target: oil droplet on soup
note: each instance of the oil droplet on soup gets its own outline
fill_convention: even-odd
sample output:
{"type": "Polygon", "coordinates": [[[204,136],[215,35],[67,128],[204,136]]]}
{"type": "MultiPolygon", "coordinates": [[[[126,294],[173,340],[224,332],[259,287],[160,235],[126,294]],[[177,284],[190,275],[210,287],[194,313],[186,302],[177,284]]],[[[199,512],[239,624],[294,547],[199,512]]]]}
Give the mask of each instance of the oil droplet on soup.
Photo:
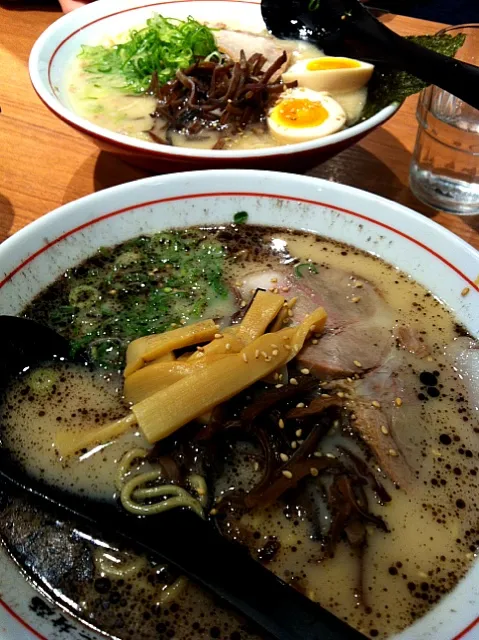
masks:
{"type": "MultiPolygon", "coordinates": [[[[345,403],[355,402],[354,416],[336,418],[318,444],[318,455],[342,460],[343,449],[364,462],[392,498],[382,502],[367,483],[364,487],[369,512],[387,523],[387,532],[371,523],[366,525],[367,543],[359,549],[344,532],[330,556],[328,550],[331,515],[326,498],[333,477],[312,477],[271,505],[239,512],[222,532],[247,544],[252,554],[280,577],[372,638],[389,636],[411,624],[456,585],[473,561],[479,541],[478,521],[477,399],[454,368],[453,352],[470,340],[456,324],[453,315],[426,290],[400,272],[368,254],[306,233],[246,225],[204,230],[192,229],[188,234],[219,243],[224,250],[223,281],[233,291],[237,306],[231,309],[212,301],[226,315],[225,325],[257,287],[282,291],[287,299],[300,292],[295,314],[308,304],[309,287],[317,286],[332,323],[340,310],[343,318],[354,312],[365,321],[352,333],[346,322],[337,334],[350,345],[349,372],[343,379],[319,377],[323,394],[339,396],[345,403]],[[359,435],[362,409],[377,417],[387,410],[392,422],[380,424],[378,432],[387,440],[396,427],[395,438],[386,448],[359,435]],[[383,470],[398,474],[400,454],[405,457],[407,475],[396,487],[383,470]],[[380,360],[369,368],[368,359],[373,351],[380,360]],[[368,323],[373,327],[373,338],[367,337],[368,323]]],[[[106,572],[100,549],[84,536],[71,536],[75,525],[45,526],[44,546],[68,540],[70,568],[56,566],[30,542],[35,529],[49,518],[35,509],[21,510],[21,502],[1,503],[0,532],[12,554],[22,563],[31,562],[30,548],[36,550],[33,572],[43,585],[49,584],[78,604],[78,615],[109,635],[125,639],[178,638],[182,640],[215,637],[236,640],[260,637],[242,621],[216,604],[211,597],[190,583],[161,605],[160,600],[178,578],[172,571],[143,559],[121,578],[106,572]],[[21,535],[9,526],[13,518],[19,518],[21,535]]],[[[9,392],[2,405],[2,441],[31,472],[72,491],[113,501],[115,494],[114,478],[120,456],[134,445],[147,446],[136,431],[93,453],[60,461],[51,445],[59,425],[73,429],[89,428],[121,416],[126,409],[121,397],[121,378],[113,371],[91,373],[81,367],[49,364],[42,385],[24,376],[9,392]]],[[[262,478],[261,453],[253,442],[230,440],[220,470],[209,479],[212,497],[227,496],[230,489],[248,491],[262,478]]],[[[55,326],[54,308],[68,300],[71,272],[31,302],[25,313],[55,326]]],[[[88,260],[77,273],[96,274],[87,284],[101,291],[106,276],[125,247],[119,246],[105,257],[88,260]]],[[[160,456],[184,448],[195,426],[180,430],[173,441],[156,444],[160,456]]],[[[128,565],[136,556],[107,540],[112,564],[128,565]]],[[[285,429],[288,439],[280,453],[289,458],[305,436],[301,429],[292,435],[285,429]]],[[[73,327],[63,322],[60,328],[69,338],[73,327]]],[[[318,343],[335,338],[328,328],[318,343]]],[[[329,367],[338,353],[330,351],[329,367]]],[[[139,252],[147,239],[138,242],[139,252]]]]}

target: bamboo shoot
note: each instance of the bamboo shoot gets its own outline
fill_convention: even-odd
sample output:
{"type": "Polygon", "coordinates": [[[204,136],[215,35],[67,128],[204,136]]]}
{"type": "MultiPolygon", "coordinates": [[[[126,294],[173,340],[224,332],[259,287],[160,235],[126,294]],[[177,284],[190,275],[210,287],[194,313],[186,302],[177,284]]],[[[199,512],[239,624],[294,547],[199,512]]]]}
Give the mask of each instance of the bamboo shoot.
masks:
{"type": "Polygon", "coordinates": [[[148,441],[153,443],[166,437],[184,425],[234,396],[285,364],[296,356],[313,327],[315,332],[322,331],[327,317],[323,309],[319,309],[307,316],[300,326],[283,329],[275,333],[262,335],[245,347],[240,353],[227,356],[192,375],[182,379],[167,388],[161,390],[132,407],[132,411],[136,417],[139,425],[148,441]]]}
{"type": "Polygon", "coordinates": [[[218,331],[217,325],[211,320],[207,320],[175,329],[161,334],[157,334],[140,338],[131,342],[127,349],[126,360],[127,365],[124,372],[124,376],[127,377],[144,366],[145,362],[149,362],[177,349],[183,348],[211,340],[218,331]]]}
{"type": "Polygon", "coordinates": [[[115,439],[124,433],[131,427],[136,424],[136,417],[130,413],[125,417],[110,423],[100,428],[86,430],[78,430],[76,433],[70,430],[64,431],[60,431],[56,434],[54,444],[59,453],[63,458],[74,454],[83,449],[89,449],[94,445],[103,444],[115,439]]]}

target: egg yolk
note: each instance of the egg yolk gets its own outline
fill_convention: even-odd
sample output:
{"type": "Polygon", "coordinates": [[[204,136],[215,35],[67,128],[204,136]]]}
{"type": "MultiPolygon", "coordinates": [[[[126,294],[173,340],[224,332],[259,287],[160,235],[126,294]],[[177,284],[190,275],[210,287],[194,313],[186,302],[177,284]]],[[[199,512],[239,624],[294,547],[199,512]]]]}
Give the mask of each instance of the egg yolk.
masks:
{"type": "Polygon", "coordinates": [[[312,60],[307,65],[307,69],[310,71],[330,70],[343,69],[356,68],[360,67],[360,63],[358,61],[345,58],[338,58],[325,57],[312,60]]]}
{"type": "Polygon", "coordinates": [[[320,125],[328,118],[329,113],[319,101],[314,101],[307,99],[299,99],[292,98],[282,100],[274,109],[270,117],[278,124],[290,128],[298,128],[315,127],[320,125]]]}

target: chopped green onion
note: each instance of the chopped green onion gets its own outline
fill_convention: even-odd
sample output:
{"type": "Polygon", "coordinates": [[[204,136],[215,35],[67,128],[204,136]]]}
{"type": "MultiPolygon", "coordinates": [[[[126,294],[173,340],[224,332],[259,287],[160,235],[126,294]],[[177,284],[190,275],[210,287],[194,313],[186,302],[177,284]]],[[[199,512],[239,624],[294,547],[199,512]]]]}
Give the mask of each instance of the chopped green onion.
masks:
{"type": "Polygon", "coordinates": [[[52,395],[58,382],[58,374],[53,369],[47,368],[42,368],[33,371],[28,377],[27,381],[33,395],[41,397],[42,396],[52,395]]]}
{"type": "Polygon", "coordinates": [[[301,263],[303,264],[296,265],[294,269],[295,273],[295,274],[298,278],[302,278],[303,276],[302,269],[306,268],[311,272],[318,275],[318,271],[316,265],[313,263],[301,263]]]}
{"type": "Polygon", "coordinates": [[[128,41],[112,46],[92,46],[84,45],[79,56],[83,61],[83,70],[91,75],[90,83],[101,83],[103,89],[111,88],[134,94],[146,93],[150,85],[153,73],[157,73],[159,85],[162,85],[175,76],[178,69],[188,68],[199,57],[206,57],[216,52],[216,44],[212,30],[190,17],[185,21],[173,18],[167,18],[157,14],[147,20],[145,28],[130,30],[128,41]]]}
{"type": "Polygon", "coordinates": [[[234,216],[234,223],[237,224],[243,224],[247,222],[248,218],[248,213],[244,211],[239,211],[241,212],[237,212],[234,216]]]}

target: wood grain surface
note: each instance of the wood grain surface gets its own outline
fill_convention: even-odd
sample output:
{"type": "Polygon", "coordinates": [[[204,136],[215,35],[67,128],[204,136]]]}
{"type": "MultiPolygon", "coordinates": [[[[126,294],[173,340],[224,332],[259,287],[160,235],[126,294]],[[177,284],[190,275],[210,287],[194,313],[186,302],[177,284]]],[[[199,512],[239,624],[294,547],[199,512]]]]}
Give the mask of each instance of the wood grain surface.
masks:
{"type": "MultiPolygon", "coordinates": [[[[33,44],[47,26],[60,17],[60,12],[53,3],[41,10],[35,5],[20,5],[14,3],[0,8],[0,138],[0,242],[30,222],[61,205],[98,190],[145,176],[146,172],[132,167],[110,154],[99,151],[95,145],[52,115],[37,97],[30,83],[28,72],[28,57],[33,44]]],[[[310,171],[312,175],[365,189],[415,209],[453,231],[475,247],[479,249],[479,217],[458,217],[430,209],[418,201],[408,189],[408,171],[417,129],[415,114],[416,97],[407,100],[401,109],[386,125],[372,133],[360,143],[310,171]]],[[[441,24],[397,16],[387,15],[382,18],[388,25],[401,34],[436,33],[441,24]]]]}

